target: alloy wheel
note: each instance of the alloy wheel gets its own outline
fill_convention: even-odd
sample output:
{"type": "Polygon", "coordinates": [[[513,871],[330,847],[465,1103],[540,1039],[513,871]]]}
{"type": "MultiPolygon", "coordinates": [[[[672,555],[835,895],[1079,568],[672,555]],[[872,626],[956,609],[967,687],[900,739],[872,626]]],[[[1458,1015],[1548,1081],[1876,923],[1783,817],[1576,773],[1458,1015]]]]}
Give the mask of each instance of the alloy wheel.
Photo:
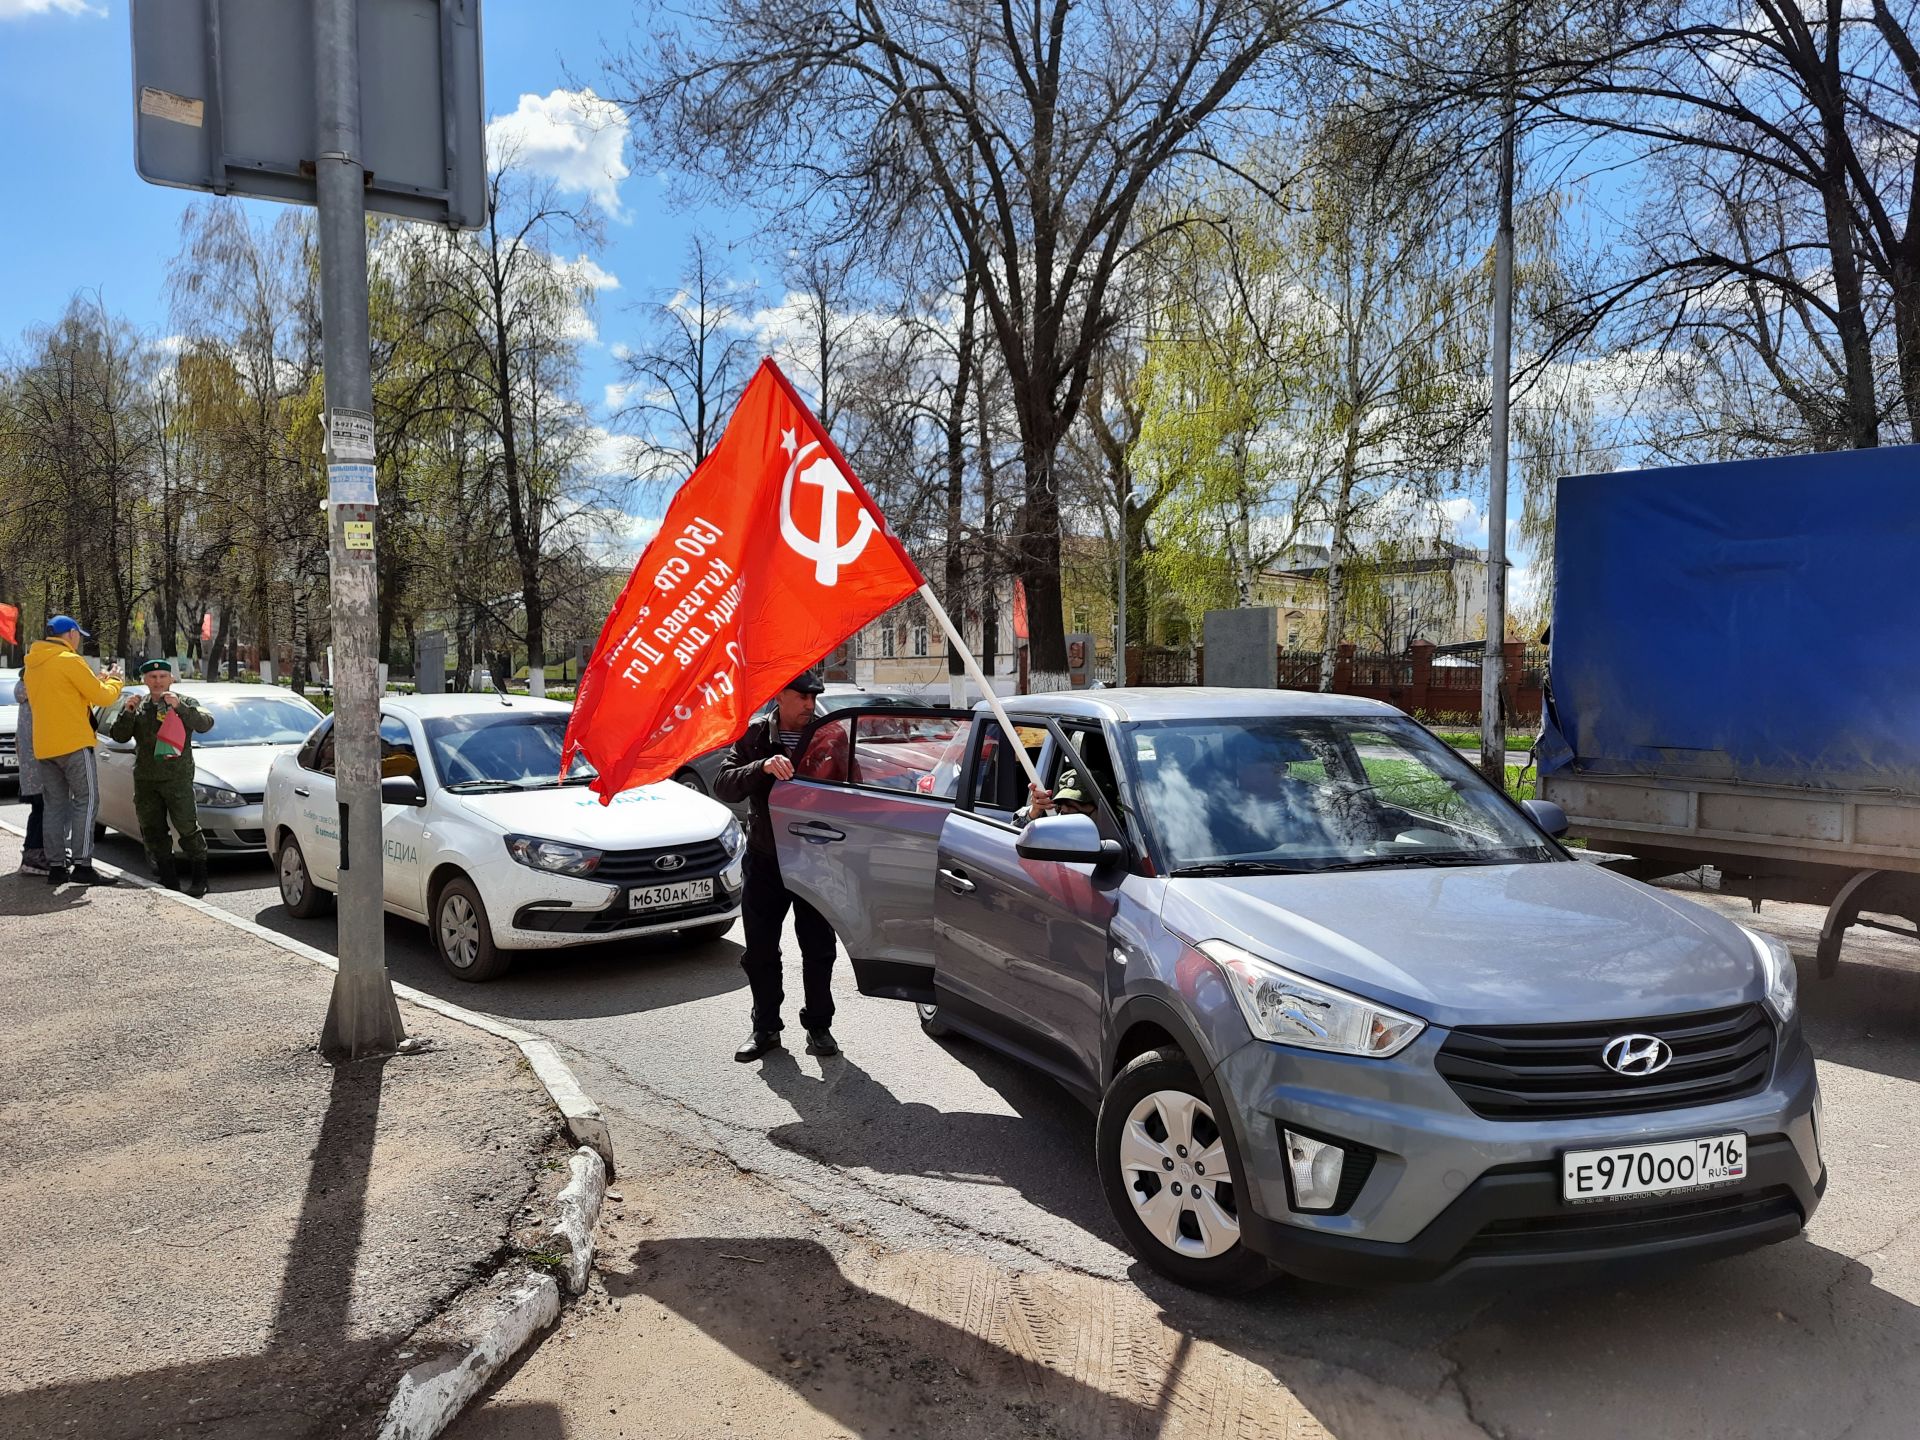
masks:
{"type": "Polygon", "coordinates": [[[1118,1156],[1128,1197],[1144,1227],[1171,1252],[1193,1259],[1212,1259],[1232,1249],[1240,1239],[1235,1188],[1222,1135],[1209,1106],[1201,1098],[1180,1090],[1159,1090],[1144,1097],[1130,1110],[1121,1137],[1118,1156]]]}

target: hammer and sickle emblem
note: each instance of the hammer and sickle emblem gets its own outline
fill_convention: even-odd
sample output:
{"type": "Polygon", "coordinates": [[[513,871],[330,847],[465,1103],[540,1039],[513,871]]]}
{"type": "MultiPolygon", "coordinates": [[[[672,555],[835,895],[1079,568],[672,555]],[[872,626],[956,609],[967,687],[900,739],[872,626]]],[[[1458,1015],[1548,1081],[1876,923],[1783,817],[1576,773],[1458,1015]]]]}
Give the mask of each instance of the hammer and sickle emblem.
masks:
{"type": "Polygon", "coordinates": [[[841,567],[853,563],[860,555],[877,527],[865,507],[857,508],[857,522],[851,535],[843,542],[839,537],[840,494],[854,495],[853,489],[833,459],[822,455],[800,469],[812,453],[820,448],[816,440],[789,451],[792,456],[783,481],[779,519],[782,538],[798,555],[814,561],[816,582],[827,588],[836,585],[841,567]],[[821,487],[819,534],[812,538],[801,532],[791,512],[795,481],[821,487]]]}

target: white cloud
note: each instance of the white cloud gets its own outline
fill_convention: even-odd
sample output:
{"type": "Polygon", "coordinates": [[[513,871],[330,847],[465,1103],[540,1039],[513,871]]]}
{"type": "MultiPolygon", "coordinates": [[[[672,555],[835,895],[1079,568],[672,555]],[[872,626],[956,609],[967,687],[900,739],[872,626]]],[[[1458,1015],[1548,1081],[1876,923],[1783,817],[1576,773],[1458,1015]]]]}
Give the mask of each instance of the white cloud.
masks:
{"type": "Polygon", "coordinates": [[[544,97],[529,93],[521,94],[516,111],[493,119],[487,129],[488,152],[497,159],[511,153],[529,170],[552,178],[562,191],[583,194],[608,215],[623,216],[618,187],[631,174],[624,155],[630,125],[624,111],[589,90],[556,89],[544,97]]]}
{"type": "Polygon", "coordinates": [[[632,436],[617,435],[600,425],[589,428],[590,442],[582,464],[590,475],[597,477],[633,475],[636,442],[632,436]]]}
{"type": "Polygon", "coordinates": [[[91,4],[86,0],[0,0],[0,21],[26,18],[54,12],[75,16],[91,16],[95,18],[105,18],[108,12],[104,6],[91,4]]]}

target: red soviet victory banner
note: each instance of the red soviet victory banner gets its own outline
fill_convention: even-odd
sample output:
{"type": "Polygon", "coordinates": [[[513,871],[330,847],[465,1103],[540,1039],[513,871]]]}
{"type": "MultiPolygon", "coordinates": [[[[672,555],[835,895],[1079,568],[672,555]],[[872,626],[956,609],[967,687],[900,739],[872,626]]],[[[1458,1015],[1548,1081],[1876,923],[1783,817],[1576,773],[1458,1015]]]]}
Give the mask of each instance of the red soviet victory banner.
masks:
{"type": "Polygon", "coordinates": [[[19,611],[17,606],[0,602],[0,638],[9,643],[17,643],[17,631],[19,611]]]}
{"type": "Polygon", "coordinates": [[[591,787],[606,804],[622,789],[667,778],[685,761],[734,739],[761,705],[859,628],[926,583],[839,451],[772,360],[766,359],[747,387],[719,443],[682,486],[611,613],[578,688],[564,743],[563,767],[582,754],[599,772],[591,787]]]}

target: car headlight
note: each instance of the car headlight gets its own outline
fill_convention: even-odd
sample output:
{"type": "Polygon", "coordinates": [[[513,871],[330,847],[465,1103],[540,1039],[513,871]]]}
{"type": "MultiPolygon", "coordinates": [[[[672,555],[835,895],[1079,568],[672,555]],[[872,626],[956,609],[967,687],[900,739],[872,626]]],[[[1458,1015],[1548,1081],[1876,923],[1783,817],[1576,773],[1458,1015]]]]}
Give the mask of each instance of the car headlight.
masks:
{"type": "Polygon", "coordinates": [[[196,783],[191,787],[195,804],[212,808],[240,808],[248,802],[236,791],[223,787],[196,783]]]}
{"type": "Polygon", "coordinates": [[[1740,926],[1755,948],[1766,984],[1766,1002],[1780,1022],[1784,1024],[1792,1019],[1797,1009],[1797,972],[1790,949],[1777,938],[1740,926]]]}
{"type": "Polygon", "coordinates": [[[736,818],[730,820],[720,839],[728,857],[733,858],[739,854],[745,843],[744,831],[736,818]]]}
{"type": "Polygon", "coordinates": [[[519,835],[510,835],[505,838],[506,848],[515,860],[537,870],[573,876],[586,876],[596,869],[602,857],[601,851],[557,841],[519,835]]]}
{"type": "Polygon", "coordinates": [[[1224,940],[1208,940],[1197,946],[1223,973],[1255,1037],[1303,1048],[1376,1058],[1395,1055],[1420,1034],[1427,1022],[1296,974],[1224,940]]]}

